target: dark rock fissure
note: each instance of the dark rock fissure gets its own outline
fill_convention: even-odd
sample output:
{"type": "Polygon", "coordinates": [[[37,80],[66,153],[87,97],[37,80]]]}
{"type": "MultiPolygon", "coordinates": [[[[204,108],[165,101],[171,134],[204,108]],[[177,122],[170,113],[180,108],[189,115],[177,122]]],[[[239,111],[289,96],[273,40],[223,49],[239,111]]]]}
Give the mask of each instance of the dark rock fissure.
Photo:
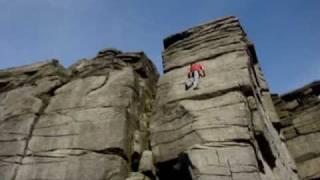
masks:
{"type": "Polygon", "coordinates": [[[282,126],[281,122],[276,122],[272,123],[274,127],[278,133],[279,135],[280,133],[280,129],[281,131],[282,126]]]}
{"type": "Polygon", "coordinates": [[[37,73],[39,72],[36,70],[35,71],[31,71],[25,72],[23,73],[28,76],[32,76],[36,74],[37,73]]]}
{"type": "Polygon", "coordinates": [[[266,139],[263,134],[256,134],[255,137],[257,142],[263,158],[267,163],[269,166],[269,167],[273,169],[274,168],[276,164],[275,163],[276,159],[272,152],[269,142],[266,139]]]}
{"type": "Polygon", "coordinates": [[[126,161],[130,161],[129,160],[126,154],[123,150],[124,149],[116,148],[105,148],[107,149],[99,150],[91,150],[94,152],[103,154],[116,155],[122,158],[126,161]]]}
{"type": "Polygon", "coordinates": [[[312,178],[309,180],[320,180],[320,178],[312,178]]]}
{"type": "Polygon", "coordinates": [[[171,36],[165,39],[164,42],[164,48],[167,48],[174,43],[180,40],[184,40],[182,39],[189,37],[192,33],[187,32],[183,32],[178,34],[177,34],[173,36],[171,36]]]}
{"type": "Polygon", "coordinates": [[[157,180],[157,176],[151,171],[144,171],[141,173],[145,175],[145,176],[150,178],[150,180],[157,180]]]}
{"type": "Polygon", "coordinates": [[[156,164],[157,170],[157,175],[159,178],[159,180],[184,180],[192,180],[192,175],[190,172],[190,168],[193,168],[193,166],[187,154],[183,153],[181,153],[177,159],[171,160],[169,161],[156,164]]]}
{"type": "Polygon", "coordinates": [[[9,84],[11,82],[0,82],[0,94],[5,88],[6,90],[6,88],[9,84]]]}
{"type": "Polygon", "coordinates": [[[139,163],[141,158],[141,155],[138,153],[136,152],[135,151],[131,157],[131,169],[133,172],[137,172],[139,167],[139,163]]]}

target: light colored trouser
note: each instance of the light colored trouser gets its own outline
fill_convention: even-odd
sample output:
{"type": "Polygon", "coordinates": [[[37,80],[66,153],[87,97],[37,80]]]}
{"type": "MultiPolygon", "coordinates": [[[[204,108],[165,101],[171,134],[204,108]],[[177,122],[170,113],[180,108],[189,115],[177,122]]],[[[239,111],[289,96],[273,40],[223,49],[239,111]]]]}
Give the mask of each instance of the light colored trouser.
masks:
{"type": "Polygon", "coordinates": [[[194,71],[191,78],[189,78],[186,82],[186,86],[187,84],[188,89],[192,87],[195,88],[197,88],[199,84],[200,78],[199,71],[194,71]]]}

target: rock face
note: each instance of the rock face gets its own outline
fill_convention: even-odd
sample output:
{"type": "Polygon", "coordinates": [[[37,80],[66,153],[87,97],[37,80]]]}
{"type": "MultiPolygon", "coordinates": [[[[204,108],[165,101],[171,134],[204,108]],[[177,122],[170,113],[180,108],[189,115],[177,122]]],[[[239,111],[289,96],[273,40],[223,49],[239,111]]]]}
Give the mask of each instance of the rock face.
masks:
{"type": "Polygon", "coordinates": [[[55,60],[38,63],[28,66],[0,71],[0,159],[0,180],[42,180],[46,179],[65,180],[79,180],[83,179],[98,180],[105,179],[120,180],[127,179],[131,166],[135,166],[136,156],[140,156],[147,147],[147,130],[148,118],[151,114],[151,104],[155,94],[155,84],[158,77],[158,73],[149,59],[142,53],[124,53],[111,49],[102,50],[93,60],[82,60],[66,70],[55,60]]]}
{"type": "Polygon", "coordinates": [[[154,111],[150,126],[151,136],[151,143],[160,179],[196,179],[207,180],[211,179],[228,180],[255,180],[266,179],[289,180],[298,179],[295,166],[285,146],[273,125],[280,122],[274,108],[268,88],[259,67],[253,46],[247,38],[236,17],[228,17],[219,20],[198,26],[171,36],[164,40],[163,62],[165,74],[159,79],[154,111]],[[205,66],[207,77],[201,79],[199,90],[185,90],[184,85],[189,66],[193,62],[198,62],[205,66]]]}
{"type": "Polygon", "coordinates": [[[319,120],[319,99],[320,90],[318,82],[283,96],[272,99],[258,62],[253,44],[248,39],[237,18],[228,17],[197,26],[164,39],[163,63],[164,73],[160,79],[157,70],[143,52],[125,53],[115,49],[102,49],[93,59],[82,59],[67,69],[61,66],[56,59],[21,67],[0,70],[0,180],[298,180],[296,162],[300,176],[304,179],[319,179],[319,144],[319,120]],[[207,76],[202,78],[198,90],[185,90],[185,82],[189,66],[193,61],[204,65],[207,76]],[[277,109],[274,108],[273,99],[276,103],[277,109]]]}
{"type": "Polygon", "coordinates": [[[301,175],[302,179],[320,179],[320,82],[316,81],[301,88],[280,96],[274,96],[274,101],[281,120],[280,122],[281,134],[284,138],[291,153],[297,165],[299,174],[301,175]]]}

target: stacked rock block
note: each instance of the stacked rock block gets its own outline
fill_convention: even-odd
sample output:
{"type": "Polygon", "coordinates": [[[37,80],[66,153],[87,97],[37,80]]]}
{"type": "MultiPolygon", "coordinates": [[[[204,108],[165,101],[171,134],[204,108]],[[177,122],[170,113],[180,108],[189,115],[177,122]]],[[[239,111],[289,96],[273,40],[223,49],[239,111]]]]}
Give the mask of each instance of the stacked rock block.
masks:
{"type": "Polygon", "coordinates": [[[280,122],[273,106],[269,91],[259,67],[253,46],[248,40],[236,17],[228,17],[201,25],[173,35],[164,40],[163,64],[164,68],[164,75],[159,79],[153,115],[150,126],[151,138],[151,145],[157,168],[157,174],[160,180],[165,179],[238,180],[258,180],[262,179],[269,180],[293,180],[299,178],[295,172],[295,166],[285,146],[273,125],[280,122]],[[201,79],[199,90],[185,90],[184,83],[187,77],[189,66],[192,62],[199,62],[206,68],[207,77],[201,79]]]}
{"type": "Polygon", "coordinates": [[[27,66],[3,70],[0,70],[0,177],[4,180],[27,180],[44,179],[67,180],[99,180],[103,179],[122,180],[128,177],[130,171],[134,171],[144,150],[148,148],[148,120],[151,113],[152,100],[155,96],[155,85],[158,77],[158,73],[149,59],[142,53],[125,53],[112,49],[106,49],[99,52],[97,56],[90,60],[83,59],[68,69],[63,68],[56,60],[42,62],[27,66]]]}
{"type": "Polygon", "coordinates": [[[274,101],[281,121],[280,122],[281,134],[284,138],[291,153],[297,165],[298,171],[302,179],[311,180],[320,179],[320,82],[316,81],[293,91],[280,96],[274,96],[274,101]]]}

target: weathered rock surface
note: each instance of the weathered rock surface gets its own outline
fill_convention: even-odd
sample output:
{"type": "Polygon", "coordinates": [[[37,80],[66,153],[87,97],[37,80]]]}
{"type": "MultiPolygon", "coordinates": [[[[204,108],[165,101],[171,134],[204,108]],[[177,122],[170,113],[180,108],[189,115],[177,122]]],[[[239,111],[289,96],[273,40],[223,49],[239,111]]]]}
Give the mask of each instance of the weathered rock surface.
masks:
{"type": "Polygon", "coordinates": [[[164,40],[165,49],[163,53],[164,74],[159,81],[153,116],[150,125],[152,150],[157,164],[159,179],[188,179],[243,180],[274,179],[281,180],[298,179],[295,166],[284,143],[281,141],[273,123],[280,123],[274,108],[269,91],[258,64],[253,45],[248,40],[236,17],[228,17],[219,20],[198,26],[171,36],[164,40]],[[207,77],[201,79],[199,90],[185,90],[184,85],[190,62],[200,62],[206,69],[207,77]]]}
{"type": "Polygon", "coordinates": [[[232,180],[299,180],[297,170],[303,179],[319,179],[320,158],[319,137],[319,101],[320,87],[318,82],[282,96],[271,98],[268,86],[260,69],[253,44],[248,39],[237,18],[227,17],[215,21],[200,25],[170,36],[164,40],[163,60],[164,74],[160,79],[155,67],[143,52],[125,53],[115,49],[102,49],[93,59],[82,59],[67,69],[60,65],[57,60],[50,60],[16,68],[0,70],[0,180],[232,180]],[[201,79],[200,89],[186,91],[184,86],[189,66],[193,62],[198,62],[205,66],[207,76],[201,79]]]}
{"type": "Polygon", "coordinates": [[[302,179],[320,179],[320,96],[320,82],[316,81],[301,88],[280,96],[274,96],[274,99],[277,110],[281,119],[280,124],[281,134],[284,138],[287,144],[288,148],[297,164],[299,174],[301,175],[302,179]]]}
{"type": "Polygon", "coordinates": [[[60,66],[56,60],[42,62],[27,66],[0,71],[0,159],[0,177],[4,180],[42,180],[46,179],[65,180],[99,180],[103,179],[122,180],[127,178],[135,160],[135,156],[141,156],[143,150],[147,148],[147,132],[148,120],[151,113],[151,104],[155,94],[155,84],[158,77],[158,73],[149,59],[142,53],[125,53],[112,49],[104,49],[94,58],[90,60],[82,60],[67,69],[60,66]],[[138,135],[141,141],[135,140],[138,135]]]}

